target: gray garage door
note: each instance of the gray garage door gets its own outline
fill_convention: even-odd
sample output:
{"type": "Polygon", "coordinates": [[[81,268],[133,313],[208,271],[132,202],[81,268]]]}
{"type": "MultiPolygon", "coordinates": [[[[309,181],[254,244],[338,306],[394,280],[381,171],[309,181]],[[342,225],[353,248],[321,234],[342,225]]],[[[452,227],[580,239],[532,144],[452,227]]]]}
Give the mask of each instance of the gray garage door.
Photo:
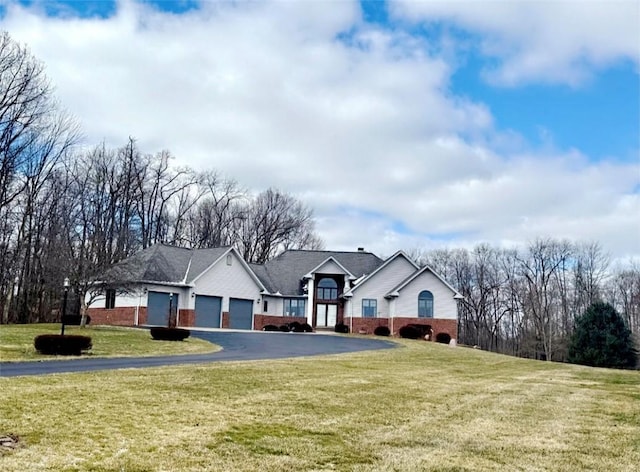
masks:
{"type": "MultiPolygon", "coordinates": [[[[148,291],[147,308],[147,324],[154,325],[166,326],[168,322],[169,312],[170,297],[169,293],[148,291]]],[[[171,305],[174,316],[178,305],[178,294],[174,293],[171,301],[171,305]]]]}
{"type": "Polygon", "coordinates": [[[195,327],[205,327],[220,328],[221,326],[220,320],[222,299],[220,297],[197,295],[195,301],[195,327]]]}
{"type": "Polygon", "coordinates": [[[229,328],[234,329],[246,329],[250,330],[253,329],[253,318],[252,314],[253,310],[253,300],[234,299],[230,299],[229,314],[229,328]]]}

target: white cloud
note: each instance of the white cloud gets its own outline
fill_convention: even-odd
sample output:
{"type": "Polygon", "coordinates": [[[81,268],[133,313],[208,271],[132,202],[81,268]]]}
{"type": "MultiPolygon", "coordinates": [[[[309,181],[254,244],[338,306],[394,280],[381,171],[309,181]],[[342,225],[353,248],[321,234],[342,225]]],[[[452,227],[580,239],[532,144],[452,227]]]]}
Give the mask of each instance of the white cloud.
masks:
{"type": "Polygon", "coordinates": [[[576,151],[526,149],[520,136],[495,130],[491,112],[485,105],[453,96],[449,90],[450,67],[445,58],[428,53],[421,39],[399,32],[383,31],[361,23],[357,2],[334,2],[330,8],[320,2],[206,3],[205,9],[174,16],[125,1],[112,19],[47,18],[33,9],[12,6],[0,24],[45,62],[61,101],[83,121],[88,144],[123,145],[131,134],[146,153],[169,148],[180,163],[197,168],[216,168],[256,191],[273,186],[295,193],[315,208],[320,232],[330,249],[352,249],[361,246],[382,254],[419,246],[471,244],[475,241],[523,241],[539,235],[600,240],[606,248],[618,255],[638,254],[637,238],[638,220],[638,165],[592,162],[576,151]],[[335,39],[346,31],[353,35],[346,41],[335,39]]]}
{"type": "Polygon", "coordinates": [[[543,1],[521,0],[488,2],[474,1],[434,1],[392,0],[391,10],[396,17],[416,22],[444,21],[471,32],[479,34],[481,39],[480,48],[483,53],[503,61],[494,69],[485,70],[486,77],[492,82],[505,85],[516,85],[524,82],[543,81],[577,84],[589,77],[593,68],[600,68],[620,60],[630,60],[638,67],[640,63],[640,7],[637,0],[567,0],[543,1]]]}

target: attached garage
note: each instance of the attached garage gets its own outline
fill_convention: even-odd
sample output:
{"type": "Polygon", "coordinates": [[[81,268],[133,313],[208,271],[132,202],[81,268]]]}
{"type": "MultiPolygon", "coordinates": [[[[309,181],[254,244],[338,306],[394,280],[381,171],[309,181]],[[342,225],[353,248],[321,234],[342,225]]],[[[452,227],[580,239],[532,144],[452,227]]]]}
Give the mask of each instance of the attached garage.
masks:
{"type": "Polygon", "coordinates": [[[221,316],[222,298],[214,296],[196,295],[195,302],[195,319],[194,326],[198,327],[221,328],[221,316]]]}
{"type": "Polygon", "coordinates": [[[229,328],[234,329],[240,329],[253,330],[253,300],[237,299],[231,297],[229,305],[229,328]]]}
{"type": "Polygon", "coordinates": [[[164,326],[168,325],[170,304],[172,314],[175,315],[177,310],[178,302],[178,294],[172,294],[172,297],[169,293],[149,291],[148,293],[147,306],[147,325],[154,325],[164,326]]]}

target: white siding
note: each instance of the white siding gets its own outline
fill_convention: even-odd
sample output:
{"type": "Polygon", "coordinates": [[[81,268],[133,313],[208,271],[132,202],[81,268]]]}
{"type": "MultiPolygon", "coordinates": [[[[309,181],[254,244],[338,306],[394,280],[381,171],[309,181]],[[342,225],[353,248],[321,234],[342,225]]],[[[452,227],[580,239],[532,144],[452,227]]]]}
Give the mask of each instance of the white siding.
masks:
{"type": "MultiPolygon", "coordinates": [[[[144,290],[157,292],[178,294],[179,302],[179,309],[189,308],[193,303],[190,299],[190,289],[182,287],[180,288],[165,285],[145,284],[142,288],[133,290],[129,293],[124,294],[116,293],[115,308],[128,307],[134,307],[138,306],[143,307],[147,307],[147,294],[144,290]]],[[[89,308],[105,308],[105,295],[103,291],[103,294],[94,299],[89,308]]],[[[91,294],[87,294],[85,299],[88,303],[91,294]]]]}
{"type": "Polygon", "coordinates": [[[249,299],[253,300],[254,314],[262,312],[262,305],[254,302],[261,298],[261,289],[242,264],[240,260],[235,253],[231,252],[232,258],[232,265],[227,265],[225,256],[212,267],[195,280],[195,293],[202,295],[218,296],[223,298],[222,305],[222,311],[229,311],[229,298],[249,299]]]}
{"type": "Polygon", "coordinates": [[[362,299],[377,299],[377,317],[389,318],[389,301],[383,297],[413,273],[416,272],[415,266],[402,256],[397,256],[369,279],[365,281],[360,285],[353,289],[353,296],[351,300],[352,317],[362,317],[362,299]]]}
{"type": "Polygon", "coordinates": [[[324,263],[316,270],[313,272],[316,274],[346,274],[345,270],[344,270],[336,263],[332,260],[329,260],[324,263]]]}
{"type": "Polygon", "coordinates": [[[412,281],[399,292],[400,296],[396,299],[395,316],[418,316],[418,296],[421,291],[428,290],[433,294],[434,300],[434,318],[445,319],[457,319],[457,304],[454,298],[454,293],[434,275],[429,270],[425,270],[422,274],[412,281]]]}
{"type": "Polygon", "coordinates": [[[278,297],[264,296],[263,301],[267,300],[268,304],[267,311],[263,313],[265,314],[277,316],[281,316],[283,313],[283,299],[278,297]]]}

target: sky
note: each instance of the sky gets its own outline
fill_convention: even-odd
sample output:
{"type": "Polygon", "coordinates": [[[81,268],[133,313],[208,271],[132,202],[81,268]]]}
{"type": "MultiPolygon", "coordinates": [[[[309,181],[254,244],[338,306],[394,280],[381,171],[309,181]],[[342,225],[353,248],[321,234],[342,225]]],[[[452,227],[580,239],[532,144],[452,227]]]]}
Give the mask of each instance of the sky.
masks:
{"type": "Polygon", "coordinates": [[[399,250],[471,247],[479,243],[510,247],[523,246],[539,236],[599,243],[616,261],[640,257],[640,1],[354,1],[340,0],[260,1],[168,0],[76,1],[0,0],[0,26],[44,62],[58,99],[81,123],[86,147],[102,143],[119,148],[134,136],[142,152],[155,153],[167,148],[175,157],[175,165],[217,170],[256,193],[272,186],[293,194],[314,209],[318,232],[329,250],[351,250],[361,247],[384,256],[399,250]]]}

